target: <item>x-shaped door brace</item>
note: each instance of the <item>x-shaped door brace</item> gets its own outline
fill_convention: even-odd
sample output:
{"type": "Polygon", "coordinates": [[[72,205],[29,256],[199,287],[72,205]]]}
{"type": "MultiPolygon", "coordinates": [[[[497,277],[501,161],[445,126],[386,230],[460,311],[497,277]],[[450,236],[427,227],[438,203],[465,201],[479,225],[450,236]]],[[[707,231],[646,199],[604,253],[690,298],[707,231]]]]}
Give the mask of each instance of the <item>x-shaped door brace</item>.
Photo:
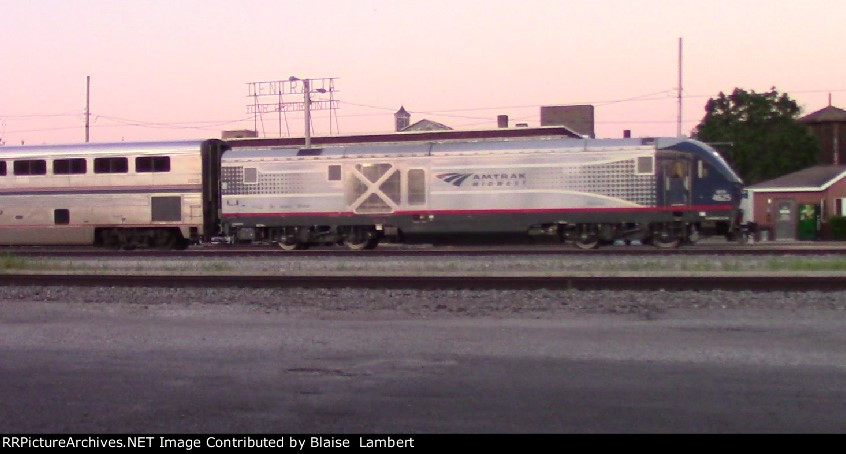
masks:
{"type": "Polygon", "coordinates": [[[367,190],[352,203],[351,206],[357,212],[359,207],[370,195],[375,194],[390,207],[390,210],[386,210],[385,212],[394,212],[398,207],[380,188],[383,183],[394,174],[398,172],[397,168],[393,166],[374,182],[371,181],[355,167],[352,168],[352,174],[361,182],[367,186],[367,190]]]}

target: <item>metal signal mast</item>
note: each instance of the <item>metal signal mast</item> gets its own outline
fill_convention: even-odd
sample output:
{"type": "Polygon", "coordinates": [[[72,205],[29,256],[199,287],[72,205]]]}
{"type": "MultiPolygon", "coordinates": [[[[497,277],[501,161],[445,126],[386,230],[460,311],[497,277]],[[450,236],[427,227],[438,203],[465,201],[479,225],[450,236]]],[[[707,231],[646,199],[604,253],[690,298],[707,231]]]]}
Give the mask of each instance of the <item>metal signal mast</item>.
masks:
{"type": "Polygon", "coordinates": [[[330,110],[330,134],[332,134],[332,119],[333,113],[337,128],[337,112],[339,100],[335,99],[334,95],[336,91],[334,82],[338,78],[318,78],[302,79],[293,76],[286,80],[255,82],[248,83],[248,97],[253,98],[253,103],[247,106],[247,112],[254,115],[255,128],[258,129],[258,120],[262,114],[274,112],[278,113],[279,127],[279,134],[282,135],[282,118],[288,112],[303,111],[305,118],[305,146],[310,147],[312,129],[311,124],[311,110],[330,110]],[[295,96],[302,96],[302,101],[286,101],[285,97],[295,96]],[[328,95],[328,99],[311,99],[314,94],[321,95],[328,95]],[[267,102],[271,97],[275,97],[275,102],[267,102]]]}

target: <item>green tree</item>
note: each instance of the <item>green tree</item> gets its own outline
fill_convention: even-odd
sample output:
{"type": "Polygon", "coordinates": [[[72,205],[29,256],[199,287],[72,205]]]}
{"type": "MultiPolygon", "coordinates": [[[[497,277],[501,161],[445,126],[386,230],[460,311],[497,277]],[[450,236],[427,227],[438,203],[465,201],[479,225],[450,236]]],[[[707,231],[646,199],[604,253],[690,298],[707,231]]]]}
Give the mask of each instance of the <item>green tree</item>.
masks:
{"type": "Polygon", "coordinates": [[[705,106],[706,114],[693,132],[693,137],[704,142],[712,143],[739,174],[746,184],[752,184],[784,175],[816,164],[819,151],[819,144],[808,128],[797,120],[801,109],[787,94],[781,94],[774,88],[762,94],[737,88],[729,95],[720,92],[718,97],[709,99],[705,106]]]}

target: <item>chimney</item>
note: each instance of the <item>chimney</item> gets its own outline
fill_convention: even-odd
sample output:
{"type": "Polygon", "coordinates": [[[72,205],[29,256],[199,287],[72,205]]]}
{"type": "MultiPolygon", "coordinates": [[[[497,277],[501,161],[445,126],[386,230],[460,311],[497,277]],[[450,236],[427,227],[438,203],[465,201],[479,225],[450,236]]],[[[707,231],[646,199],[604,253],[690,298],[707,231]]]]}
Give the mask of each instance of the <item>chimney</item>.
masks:
{"type": "Polygon", "coordinates": [[[631,130],[626,129],[626,130],[623,131],[623,138],[631,138],[631,130]]]}
{"type": "Polygon", "coordinates": [[[498,115],[497,118],[497,127],[500,128],[508,128],[508,126],[509,120],[508,115],[498,115]]]}

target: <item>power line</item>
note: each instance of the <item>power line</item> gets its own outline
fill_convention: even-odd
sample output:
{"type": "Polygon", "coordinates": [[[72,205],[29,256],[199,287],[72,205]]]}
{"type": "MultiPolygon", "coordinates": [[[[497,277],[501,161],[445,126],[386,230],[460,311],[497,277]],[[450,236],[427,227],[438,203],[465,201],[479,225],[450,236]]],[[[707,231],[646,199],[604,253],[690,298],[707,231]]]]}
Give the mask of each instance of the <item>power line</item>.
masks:
{"type": "MultiPolygon", "coordinates": [[[[600,101],[584,101],[570,102],[567,104],[591,104],[597,106],[609,105],[618,103],[640,101],[648,101],[669,99],[673,90],[663,90],[661,91],[625,98],[600,101]],[[665,95],[660,97],[654,97],[657,95],[665,95]]],[[[470,112],[488,110],[504,110],[517,109],[540,108],[538,104],[530,105],[494,106],[488,107],[461,108],[455,109],[409,111],[411,113],[435,115],[440,115],[444,113],[457,112],[470,112]]],[[[345,104],[379,110],[394,111],[395,107],[376,106],[368,104],[346,101],[345,104]]]]}
{"type": "MultiPolygon", "coordinates": [[[[464,112],[488,110],[502,110],[517,109],[540,108],[538,104],[530,105],[499,106],[493,107],[482,107],[438,110],[410,111],[410,113],[438,114],[445,112],[464,112]]],[[[571,102],[568,104],[592,104],[598,106],[624,102],[637,101],[645,101],[665,99],[668,97],[654,98],[645,98],[659,94],[668,94],[670,90],[663,91],[629,98],[601,101],[587,101],[571,102]]],[[[383,107],[354,103],[347,101],[345,104],[381,110],[393,111],[396,108],[383,107]]]]}
{"type": "MultiPolygon", "coordinates": [[[[666,100],[673,98],[674,91],[669,89],[631,97],[609,100],[580,101],[568,102],[568,104],[591,104],[597,106],[601,106],[627,102],[666,100]]],[[[411,113],[428,114],[433,114],[457,112],[471,112],[476,111],[539,108],[539,103],[529,105],[493,106],[435,110],[429,110],[411,111],[411,113]]],[[[62,117],[84,116],[84,111],[73,110],[61,113],[11,114],[0,114],[4,119],[34,119],[62,117]]],[[[213,123],[226,124],[246,120],[242,119],[227,121],[200,121],[167,123],[142,121],[109,116],[101,114],[100,116],[118,119],[143,125],[151,124],[166,125],[172,125],[213,123]]],[[[786,94],[801,94],[846,92],[846,88],[836,88],[834,89],[821,89],[782,91],[786,94]]],[[[346,101],[342,104],[392,112],[396,110],[396,107],[387,107],[346,101]]],[[[690,95],[686,94],[682,97],[686,99],[705,98],[714,98],[715,94],[696,94],[690,95]]],[[[343,117],[374,116],[379,114],[350,114],[343,117]]],[[[247,121],[253,117],[247,117],[247,121]]]]}
{"type": "Polygon", "coordinates": [[[63,113],[55,114],[25,114],[13,115],[3,114],[2,117],[8,119],[15,119],[19,120],[36,119],[50,118],[63,117],[72,117],[79,116],[83,115],[83,112],[72,111],[72,112],[63,113]]]}
{"type": "Polygon", "coordinates": [[[153,122],[130,119],[114,116],[100,114],[96,117],[116,122],[122,125],[163,129],[212,129],[221,126],[250,120],[252,117],[246,117],[234,120],[202,121],[180,122],[153,122]]]}
{"type": "MultiPolygon", "coordinates": [[[[566,104],[590,104],[598,107],[629,102],[642,102],[668,100],[675,99],[676,90],[668,89],[631,97],[616,99],[597,101],[577,101],[569,102],[566,104]]],[[[520,109],[537,108],[542,107],[537,104],[528,105],[497,106],[433,110],[423,110],[415,111],[409,110],[410,113],[435,115],[453,112],[469,112],[489,110],[501,110],[520,109]]],[[[816,89],[812,90],[803,90],[785,91],[786,94],[795,93],[804,94],[815,93],[841,92],[846,90],[846,89],[816,89]]],[[[378,110],[391,111],[395,111],[397,107],[392,107],[376,106],[368,104],[346,101],[345,104],[378,110]]],[[[712,94],[708,95],[694,94],[696,95],[683,95],[683,99],[710,98],[716,97],[712,94]]]]}
{"type": "MultiPolygon", "coordinates": [[[[160,122],[132,119],[107,114],[93,114],[95,118],[94,123],[101,119],[111,121],[119,124],[97,124],[93,126],[97,128],[132,127],[159,129],[194,130],[213,131],[222,126],[250,121],[253,117],[246,117],[230,120],[216,120],[169,122],[160,122]]],[[[528,105],[494,106],[432,110],[409,111],[414,114],[437,116],[461,119],[476,120],[471,123],[466,123],[459,126],[473,126],[485,124],[492,120],[486,116],[460,115],[454,114],[460,112],[479,112],[493,110],[539,109],[540,105],[528,105]]],[[[662,90],[631,97],[599,101],[588,101],[572,102],[568,104],[591,104],[597,107],[601,107],[630,102],[644,102],[668,100],[673,98],[673,90],[662,90]]],[[[83,117],[84,111],[73,110],[59,113],[32,113],[4,114],[0,115],[4,120],[27,121],[66,117],[83,117]]],[[[4,135],[77,129],[80,126],[68,126],[9,130],[7,122],[3,130],[4,135]]],[[[596,121],[596,124],[673,124],[674,120],[659,120],[639,119],[630,120],[596,121]]],[[[835,88],[833,89],[818,89],[782,91],[786,94],[802,94],[846,92],[846,88],[835,88]]],[[[381,111],[394,112],[396,108],[346,101],[342,104],[381,111]]],[[[374,117],[384,115],[380,113],[352,113],[354,114],[337,115],[336,118],[374,117]]],[[[714,98],[716,95],[686,94],[682,97],[686,99],[707,98],[714,98]]],[[[528,120],[535,118],[526,116],[513,118],[517,120],[528,120]]],[[[687,120],[683,123],[695,123],[699,120],[687,120]]]]}
{"type": "MultiPolygon", "coordinates": [[[[93,127],[99,129],[131,126],[136,127],[156,129],[174,129],[197,130],[207,130],[212,131],[217,129],[218,127],[249,120],[249,117],[236,120],[216,121],[199,121],[191,122],[163,123],[147,122],[106,115],[94,115],[95,118],[93,127]],[[96,124],[101,119],[112,121],[119,124],[96,124]]],[[[31,129],[7,130],[5,134],[14,133],[45,132],[52,131],[73,129],[77,129],[79,126],[68,126],[66,127],[58,127],[31,129]]]]}
{"type": "Polygon", "coordinates": [[[63,130],[72,130],[70,129],[78,130],[80,126],[76,125],[74,126],[62,127],[46,128],[23,130],[8,130],[4,132],[7,134],[12,134],[32,132],[43,132],[63,130]]]}

